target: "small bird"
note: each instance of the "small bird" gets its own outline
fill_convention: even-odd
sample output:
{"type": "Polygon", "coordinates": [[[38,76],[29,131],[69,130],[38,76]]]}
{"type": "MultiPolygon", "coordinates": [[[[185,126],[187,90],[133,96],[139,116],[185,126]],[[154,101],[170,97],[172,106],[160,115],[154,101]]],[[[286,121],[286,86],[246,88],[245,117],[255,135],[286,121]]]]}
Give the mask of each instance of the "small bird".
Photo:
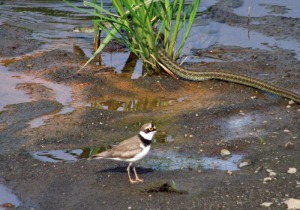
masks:
{"type": "Polygon", "coordinates": [[[153,137],[156,132],[156,127],[151,123],[145,123],[141,128],[139,134],[121,142],[121,143],[117,145],[111,149],[97,154],[92,157],[94,159],[111,159],[113,160],[129,162],[129,164],[127,168],[128,177],[130,182],[133,183],[143,182],[143,179],[140,179],[137,174],[136,170],[133,164],[136,161],[140,160],[141,159],[146,156],[150,149],[153,137]],[[130,167],[133,165],[133,169],[135,176],[135,180],[132,179],[130,173],[130,167]]]}

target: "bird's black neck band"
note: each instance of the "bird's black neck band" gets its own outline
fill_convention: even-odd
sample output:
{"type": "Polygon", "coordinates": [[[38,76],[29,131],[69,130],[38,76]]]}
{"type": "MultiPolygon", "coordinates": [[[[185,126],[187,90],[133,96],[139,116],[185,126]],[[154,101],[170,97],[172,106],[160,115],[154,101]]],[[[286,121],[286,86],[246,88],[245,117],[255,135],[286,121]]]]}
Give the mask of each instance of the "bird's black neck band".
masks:
{"type": "Polygon", "coordinates": [[[140,133],[138,136],[141,141],[145,147],[149,146],[150,145],[152,141],[150,140],[145,139],[140,133]]]}

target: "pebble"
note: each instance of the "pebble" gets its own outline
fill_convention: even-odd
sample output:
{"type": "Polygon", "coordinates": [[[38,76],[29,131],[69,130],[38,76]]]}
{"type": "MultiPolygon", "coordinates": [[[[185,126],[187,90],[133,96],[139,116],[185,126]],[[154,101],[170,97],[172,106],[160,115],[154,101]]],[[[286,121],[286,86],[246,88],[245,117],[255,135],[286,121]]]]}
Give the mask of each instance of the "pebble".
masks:
{"type": "Polygon", "coordinates": [[[284,201],[284,202],[288,207],[288,209],[300,209],[300,200],[298,199],[291,198],[284,201]]]}
{"type": "Polygon", "coordinates": [[[239,114],[243,116],[245,115],[245,114],[241,109],[239,113],[239,114]]]}
{"type": "Polygon", "coordinates": [[[284,149],[293,149],[295,145],[291,142],[287,142],[284,147],[286,148],[284,149]]]}
{"type": "Polygon", "coordinates": [[[297,169],[295,168],[289,168],[287,172],[289,174],[293,174],[297,172],[297,169]]]}
{"type": "Polygon", "coordinates": [[[271,181],[272,179],[272,177],[266,177],[263,179],[263,183],[266,183],[271,181]]]}
{"type": "Polygon", "coordinates": [[[230,151],[226,149],[222,149],[220,152],[220,155],[223,157],[230,156],[231,154],[231,152],[230,151]]]}
{"type": "Polygon", "coordinates": [[[291,100],[287,103],[290,105],[292,105],[296,103],[292,100],[291,100]]]}
{"type": "Polygon", "coordinates": [[[270,202],[265,202],[261,204],[260,205],[260,206],[265,207],[269,207],[274,203],[270,202]]]}
{"type": "Polygon", "coordinates": [[[5,209],[12,209],[16,207],[12,204],[10,203],[5,203],[0,206],[0,209],[3,209],[1,207],[3,207],[5,209]]]}
{"type": "Polygon", "coordinates": [[[253,162],[249,159],[244,159],[246,160],[242,160],[238,165],[239,169],[240,168],[251,165],[252,163],[253,162]]]}
{"type": "Polygon", "coordinates": [[[290,130],[286,129],[285,128],[283,132],[288,133],[290,133],[290,130]]]}
{"type": "Polygon", "coordinates": [[[233,173],[233,172],[229,170],[228,169],[227,174],[231,176],[233,173]]]}
{"type": "Polygon", "coordinates": [[[267,173],[268,172],[270,177],[273,177],[277,175],[278,174],[273,171],[274,170],[268,169],[266,169],[267,173]]]}

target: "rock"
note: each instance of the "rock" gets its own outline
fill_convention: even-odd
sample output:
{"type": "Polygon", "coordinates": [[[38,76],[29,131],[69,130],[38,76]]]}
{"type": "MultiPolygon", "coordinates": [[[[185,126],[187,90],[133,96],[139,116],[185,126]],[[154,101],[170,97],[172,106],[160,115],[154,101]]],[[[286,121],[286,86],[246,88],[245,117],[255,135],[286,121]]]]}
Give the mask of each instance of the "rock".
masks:
{"type": "Polygon", "coordinates": [[[269,207],[274,203],[270,202],[265,202],[261,204],[260,205],[260,206],[265,207],[269,207]]]}
{"type": "Polygon", "coordinates": [[[284,147],[286,148],[284,149],[292,149],[296,146],[291,142],[287,142],[284,147]]]}
{"type": "Polygon", "coordinates": [[[228,170],[226,173],[231,176],[233,173],[232,171],[228,170]]]}
{"type": "Polygon", "coordinates": [[[266,177],[263,179],[263,183],[266,183],[271,181],[272,179],[272,177],[266,177]]]}
{"type": "Polygon", "coordinates": [[[240,168],[251,165],[252,164],[252,160],[248,159],[246,159],[241,161],[240,161],[238,165],[239,169],[240,168]]]}
{"type": "Polygon", "coordinates": [[[273,171],[274,170],[268,169],[266,169],[267,173],[268,172],[270,177],[273,177],[277,175],[278,174],[273,171]]]}
{"type": "Polygon", "coordinates": [[[284,201],[284,202],[288,207],[288,209],[300,209],[300,200],[298,199],[291,198],[284,201]]]}
{"type": "MultiPolygon", "coordinates": [[[[5,203],[0,206],[1,207],[1,206],[5,209],[12,209],[16,207],[12,204],[10,203],[5,203]]],[[[3,208],[0,208],[1,209],[3,208]]]]}
{"type": "Polygon", "coordinates": [[[289,168],[287,172],[289,174],[293,174],[297,172],[297,169],[295,168],[289,168]]]}
{"type": "Polygon", "coordinates": [[[290,105],[294,105],[296,103],[292,100],[291,100],[287,103],[290,105]]]}
{"type": "Polygon", "coordinates": [[[230,156],[231,154],[231,152],[230,151],[226,149],[222,149],[220,152],[220,155],[223,157],[230,156]]]}

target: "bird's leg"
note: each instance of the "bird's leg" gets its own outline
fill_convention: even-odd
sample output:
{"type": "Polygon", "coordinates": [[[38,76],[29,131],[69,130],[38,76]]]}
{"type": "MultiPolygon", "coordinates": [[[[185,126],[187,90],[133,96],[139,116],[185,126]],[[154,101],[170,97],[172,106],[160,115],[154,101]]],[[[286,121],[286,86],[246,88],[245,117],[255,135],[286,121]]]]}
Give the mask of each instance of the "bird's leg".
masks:
{"type": "Polygon", "coordinates": [[[136,171],[135,167],[133,165],[133,169],[135,176],[136,179],[134,180],[137,182],[144,182],[144,180],[139,178],[136,171]]]}
{"type": "MultiPolygon", "coordinates": [[[[135,183],[139,182],[136,180],[132,180],[131,177],[130,172],[130,168],[132,164],[132,162],[130,162],[127,168],[128,176],[130,183],[133,183],[131,184],[135,183]]],[[[136,174],[135,170],[134,168],[134,171],[136,174]]]]}

